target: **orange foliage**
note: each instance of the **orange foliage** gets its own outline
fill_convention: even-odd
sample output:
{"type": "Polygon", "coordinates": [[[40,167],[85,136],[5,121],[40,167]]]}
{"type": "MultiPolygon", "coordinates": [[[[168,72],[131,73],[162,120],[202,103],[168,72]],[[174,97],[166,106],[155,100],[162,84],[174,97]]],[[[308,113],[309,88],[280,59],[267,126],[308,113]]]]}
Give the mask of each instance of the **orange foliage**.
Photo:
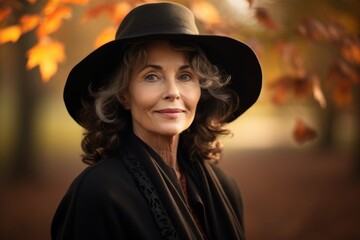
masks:
{"type": "Polygon", "coordinates": [[[67,3],[77,5],[84,5],[89,3],[89,0],[61,0],[62,3],[67,3]]]}
{"type": "Polygon", "coordinates": [[[25,15],[21,17],[19,23],[20,21],[22,32],[23,33],[33,30],[39,23],[40,19],[40,17],[38,15],[25,15]]]}
{"type": "MultiPolygon", "coordinates": [[[[274,43],[280,61],[284,66],[284,72],[269,85],[272,92],[271,99],[276,105],[285,104],[291,97],[296,100],[311,97],[324,109],[327,103],[323,93],[322,83],[325,83],[325,89],[336,106],[343,107],[350,105],[353,100],[352,90],[355,84],[359,83],[359,76],[358,67],[360,63],[360,41],[358,35],[349,33],[343,26],[336,22],[327,22],[309,16],[297,24],[298,41],[274,43]],[[336,62],[328,67],[327,76],[323,79],[319,79],[317,71],[306,69],[305,59],[297,47],[309,41],[313,44],[327,42],[332,44],[333,50],[337,51],[339,57],[336,62]]],[[[44,6],[38,13],[27,14],[21,15],[17,24],[1,25],[0,32],[0,44],[18,41],[22,34],[31,31],[35,31],[39,42],[27,52],[28,61],[27,68],[31,69],[38,66],[41,74],[41,78],[45,83],[57,72],[58,64],[64,61],[65,57],[64,45],[59,41],[53,39],[49,36],[59,30],[65,20],[72,17],[73,5],[83,5],[88,4],[90,0],[46,0],[44,6]]],[[[149,0],[138,0],[120,1],[108,0],[106,1],[99,1],[94,5],[86,9],[82,19],[82,23],[105,15],[110,21],[110,25],[98,34],[95,43],[96,48],[114,39],[117,26],[128,12],[135,6],[144,2],[154,2],[149,0]]],[[[215,5],[216,1],[200,0],[189,1],[181,0],[175,2],[180,2],[191,8],[195,16],[202,26],[202,30],[208,33],[236,35],[239,27],[234,22],[223,21],[223,17],[215,5]]],[[[254,13],[255,18],[267,31],[279,31],[279,25],[267,8],[258,7],[255,0],[247,0],[249,7],[254,13]]],[[[306,125],[303,121],[297,119],[294,128],[293,137],[297,143],[302,144],[313,139],[317,136],[316,131],[306,125]]],[[[18,0],[0,0],[0,22],[8,21],[10,15],[26,4],[18,0]]],[[[260,50],[265,46],[258,42],[251,47],[260,50]]],[[[26,0],[32,4],[39,2],[36,0],[26,0]]],[[[251,43],[252,39],[247,39],[247,43],[251,43]]]]}
{"type": "Polygon", "coordinates": [[[293,130],[293,136],[295,141],[299,144],[303,144],[308,141],[312,140],[317,137],[317,134],[315,130],[307,125],[303,120],[299,119],[297,119],[293,130]]]}
{"type": "Polygon", "coordinates": [[[12,8],[10,7],[6,7],[2,9],[0,7],[0,22],[4,21],[12,12],[12,8]]]}
{"type": "Polygon", "coordinates": [[[96,39],[95,42],[95,48],[97,48],[101,46],[106,43],[111,41],[114,40],[114,35],[115,37],[116,31],[117,29],[114,27],[110,27],[105,29],[104,29],[96,39]]]}
{"type": "Polygon", "coordinates": [[[58,6],[54,8],[52,12],[46,15],[41,21],[37,30],[37,34],[39,38],[41,38],[47,36],[52,33],[58,30],[62,23],[63,19],[70,18],[71,16],[72,11],[70,7],[66,6],[58,6]]]}
{"type": "Polygon", "coordinates": [[[9,26],[5,28],[1,29],[0,30],[0,44],[1,44],[8,42],[15,42],[20,38],[22,31],[21,32],[21,27],[18,25],[12,25],[14,26],[9,26]]]}
{"type": "Polygon", "coordinates": [[[310,40],[315,41],[337,41],[344,37],[346,33],[345,29],[340,25],[336,23],[327,22],[327,23],[322,22],[319,20],[312,18],[305,18],[298,26],[298,30],[301,35],[310,40]]]}
{"type": "Polygon", "coordinates": [[[27,69],[31,69],[37,66],[39,66],[41,76],[43,81],[46,82],[57,72],[58,63],[64,62],[65,57],[64,50],[64,46],[61,42],[48,39],[46,39],[41,41],[27,52],[28,59],[27,64],[27,69]]]}
{"type": "Polygon", "coordinates": [[[83,22],[87,22],[88,20],[96,18],[103,14],[104,14],[110,19],[112,23],[116,24],[116,25],[120,23],[125,16],[131,9],[131,5],[127,2],[116,3],[114,2],[106,2],[94,6],[86,11],[83,18],[83,22]]]}
{"type": "Polygon", "coordinates": [[[201,0],[197,0],[199,1],[194,1],[191,6],[191,8],[196,18],[198,19],[207,25],[211,25],[209,26],[216,25],[222,23],[219,13],[217,9],[214,5],[207,1],[201,0]]]}
{"type": "Polygon", "coordinates": [[[343,61],[337,61],[333,63],[329,69],[326,80],[326,86],[328,90],[331,94],[333,101],[337,107],[345,107],[351,104],[353,100],[352,95],[352,91],[354,84],[359,83],[359,78],[356,70],[349,65],[343,61]]]}
{"type": "Polygon", "coordinates": [[[357,38],[346,38],[343,43],[342,49],[341,49],[344,59],[351,63],[358,65],[360,65],[360,40],[357,38]]]}

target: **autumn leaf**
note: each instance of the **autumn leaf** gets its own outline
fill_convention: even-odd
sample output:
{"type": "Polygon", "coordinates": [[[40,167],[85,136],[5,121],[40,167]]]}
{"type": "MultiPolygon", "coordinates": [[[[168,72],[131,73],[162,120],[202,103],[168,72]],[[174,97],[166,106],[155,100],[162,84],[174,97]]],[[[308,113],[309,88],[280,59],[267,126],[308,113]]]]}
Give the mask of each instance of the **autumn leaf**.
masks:
{"type": "Polygon", "coordinates": [[[328,90],[331,94],[333,101],[337,107],[344,107],[349,106],[352,102],[353,98],[352,97],[352,92],[353,85],[359,83],[359,77],[357,71],[353,68],[343,61],[337,61],[331,65],[328,71],[326,81],[326,85],[328,90]]]}
{"type": "Polygon", "coordinates": [[[12,12],[12,8],[10,7],[6,7],[4,8],[0,8],[0,22],[4,21],[12,12]]]}
{"type": "Polygon", "coordinates": [[[276,47],[280,54],[282,62],[285,64],[290,66],[294,72],[296,76],[301,77],[303,77],[305,74],[304,61],[298,49],[295,44],[287,42],[279,42],[276,46],[276,47]]]}
{"type": "Polygon", "coordinates": [[[0,29],[0,44],[2,44],[8,42],[16,42],[20,37],[22,33],[21,28],[19,25],[11,25],[13,26],[9,26],[2,29],[0,29]]]}
{"type": "Polygon", "coordinates": [[[278,27],[276,23],[271,17],[267,9],[259,7],[258,7],[256,8],[255,9],[255,16],[258,21],[259,22],[265,27],[270,30],[276,30],[278,27]]]}
{"type": "Polygon", "coordinates": [[[277,79],[274,83],[270,84],[270,87],[272,91],[271,101],[275,104],[277,105],[281,105],[285,103],[288,98],[288,84],[287,86],[288,79],[287,81],[288,76],[284,76],[280,79],[277,79]]]}
{"type": "Polygon", "coordinates": [[[329,34],[324,24],[320,21],[316,19],[312,18],[305,18],[298,26],[298,30],[300,34],[310,40],[317,40],[315,41],[328,39],[329,34]]]}
{"type": "Polygon", "coordinates": [[[97,48],[101,46],[106,43],[111,41],[115,39],[114,38],[116,33],[116,28],[112,27],[111,27],[104,29],[96,39],[95,42],[95,48],[97,48]]]}
{"type": "Polygon", "coordinates": [[[39,38],[47,36],[49,34],[54,32],[58,30],[62,23],[63,19],[69,18],[71,17],[72,9],[66,6],[60,6],[56,8],[55,8],[53,12],[44,17],[41,22],[37,30],[37,35],[39,38]]]}
{"type": "Polygon", "coordinates": [[[191,8],[196,18],[198,19],[205,24],[210,25],[215,25],[220,24],[222,23],[220,15],[217,9],[214,5],[209,2],[202,0],[201,0],[193,2],[191,8]]]}
{"type": "Polygon", "coordinates": [[[115,24],[118,25],[129,11],[133,8],[132,7],[128,2],[124,1],[119,3],[112,2],[108,2],[99,4],[91,8],[86,11],[83,17],[82,22],[86,22],[90,20],[91,19],[95,19],[99,17],[104,14],[107,17],[115,24]]]}
{"type": "Polygon", "coordinates": [[[41,77],[44,82],[47,82],[57,71],[58,64],[64,61],[65,57],[64,50],[64,46],[61,42],[52,40],[51,39],[47,39],[41,41],[27,52],[28,59],[27,64],[27,69],[31,69],[37,66],[39,66],[41,77]]]}
{"type": "Polygon", "coordinates": [[[280,105],[285,103],[287,99],[291,96],[293,96],[297,98],[302,98],[310,95],[312,87],[312,83],[309,77],[310,76],[300,77],[293,75],[283,75],[278,78],[272,82],[269,86],[272,91],[272,95],[271,99],[274,104],[280,105]]]}
{"type": "Polygon", "coordinates": [[[21,28],[23,33],[33,30],[38,24],[40,20],[40,17],[37,15],[23,15],[20,19],[21,28]]]}
{"type": "Polygon", "coordinates": [[[83,18],[82,17],[82,22],[86,22],[90,20],[90,19],[94,19],[98,17],[102,14],[105,13],[109,14],[110,11],[111,13],[112,5],[112,4],[108,2],[100,4],[99,4],[93,7],[92,7],[85,12],[83,18]]]}
{"type": "Polygon", "coordinates": [[[302,120],[301,119],[297,119],[293,130],[293,137],[295,141],[299,144],[304,144],[304,143],[314,139],[317,137],[317,133],[314,129],[310,127],[302,120]]]}
{"type": "Polygon", "coordinates": [[[344,58],[346,60],[351,63],[358,65],[360,65],[360,41],[359,39],[354,37],[355,38],[346,38],[343,43],[341,50],[342,55],[344,58]]]}
{"type": "Polygon", "coordinates": [[[306,38],[312,41],[329,41],[336,42],[341,40],[347,34],[343,26],[335,22],[323,22],[317,19],[313,18],[305,18],[298,26],[298,30],[301,35],[302,35],[306,38]]]}
{"type": "Polygon", "coordinates": [[[84,5],[89,3],[89,0],[61,0],[62,3],[67,3],[75,5],[84,5]]]}
{"type": "Polygon", "coordinates": [[[118,25],[123,19],[126,15],[131,9],[131,5],[125,1],[117,4],[116,4],[114,8],[112,21],[118,25]]]}

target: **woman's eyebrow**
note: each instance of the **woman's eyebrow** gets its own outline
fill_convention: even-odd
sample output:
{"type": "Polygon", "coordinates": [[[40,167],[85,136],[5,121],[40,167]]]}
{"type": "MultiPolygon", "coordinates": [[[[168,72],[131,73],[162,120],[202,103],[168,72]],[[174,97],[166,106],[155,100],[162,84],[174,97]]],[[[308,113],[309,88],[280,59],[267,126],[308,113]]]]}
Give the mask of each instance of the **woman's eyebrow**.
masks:
{"type": "MultiPolygon", "coordinates": [[[[164,69],[160,66],[155,64],[148,64],[146,65],[139,70],[139,72],[140,72],[146,69],[147,68],[153,68],[159,70],[160,70],[164,69]]],[[[179,70],[183,70],[186,69],[191,68],[190,65],[186,64],[187,65],[183,65],[179,67],[179,70]]]]}
{"type": "Polygon", "coordinates": [[[184,65],[180,67],[179,70],[183,70],[186,69],[191,68],[190,65],[184,65]]]}
{"type": "Polygon", "coordinates": [[[161,66],[153,64],[148,64],[146,65],[142,68],[141,68],[139,72],[140,72],[146,69],[147,68],[153,68],[159,70],[163,69],[162,68],[161,66]]]}

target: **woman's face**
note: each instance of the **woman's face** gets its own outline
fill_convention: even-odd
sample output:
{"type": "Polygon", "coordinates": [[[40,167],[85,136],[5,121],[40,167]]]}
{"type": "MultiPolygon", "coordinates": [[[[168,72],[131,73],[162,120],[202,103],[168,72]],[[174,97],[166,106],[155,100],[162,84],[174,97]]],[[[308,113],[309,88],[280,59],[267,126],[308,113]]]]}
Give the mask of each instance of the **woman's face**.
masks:
{"type": "Polygon", "coordinates": [[[191,68],[187,60],[186,54],[182,52],[174,50],[167,41],[156,41],[149,44],[147,48],[147,61],[145,65],[135,67],[132,73],[128,88],[124,95],[124,106],[131,111],[133,126],[135,134],[141,137],[149,138],[159,136],[176,136],[188,128],[191,124],[194,118],[201,92],[199,78],[191,68]]]}

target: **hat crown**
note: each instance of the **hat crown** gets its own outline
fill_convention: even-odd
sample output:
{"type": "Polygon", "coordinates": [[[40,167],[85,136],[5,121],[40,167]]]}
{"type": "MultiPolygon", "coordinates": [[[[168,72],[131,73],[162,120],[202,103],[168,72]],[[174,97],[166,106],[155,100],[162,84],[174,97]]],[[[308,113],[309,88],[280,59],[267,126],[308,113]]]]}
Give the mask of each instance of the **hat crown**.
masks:
{"type": "Polygon", "coordinates": [[[195,19],[193,13],[187,8],[179,4],[167,2],[157,3],[145,4],[138,7],[129,12],[120,25],[117,31],[115,39],[123,39],[147,35],[168,34],[189,34],[198,35],[199,32],[195,23],[195,19]]]}

